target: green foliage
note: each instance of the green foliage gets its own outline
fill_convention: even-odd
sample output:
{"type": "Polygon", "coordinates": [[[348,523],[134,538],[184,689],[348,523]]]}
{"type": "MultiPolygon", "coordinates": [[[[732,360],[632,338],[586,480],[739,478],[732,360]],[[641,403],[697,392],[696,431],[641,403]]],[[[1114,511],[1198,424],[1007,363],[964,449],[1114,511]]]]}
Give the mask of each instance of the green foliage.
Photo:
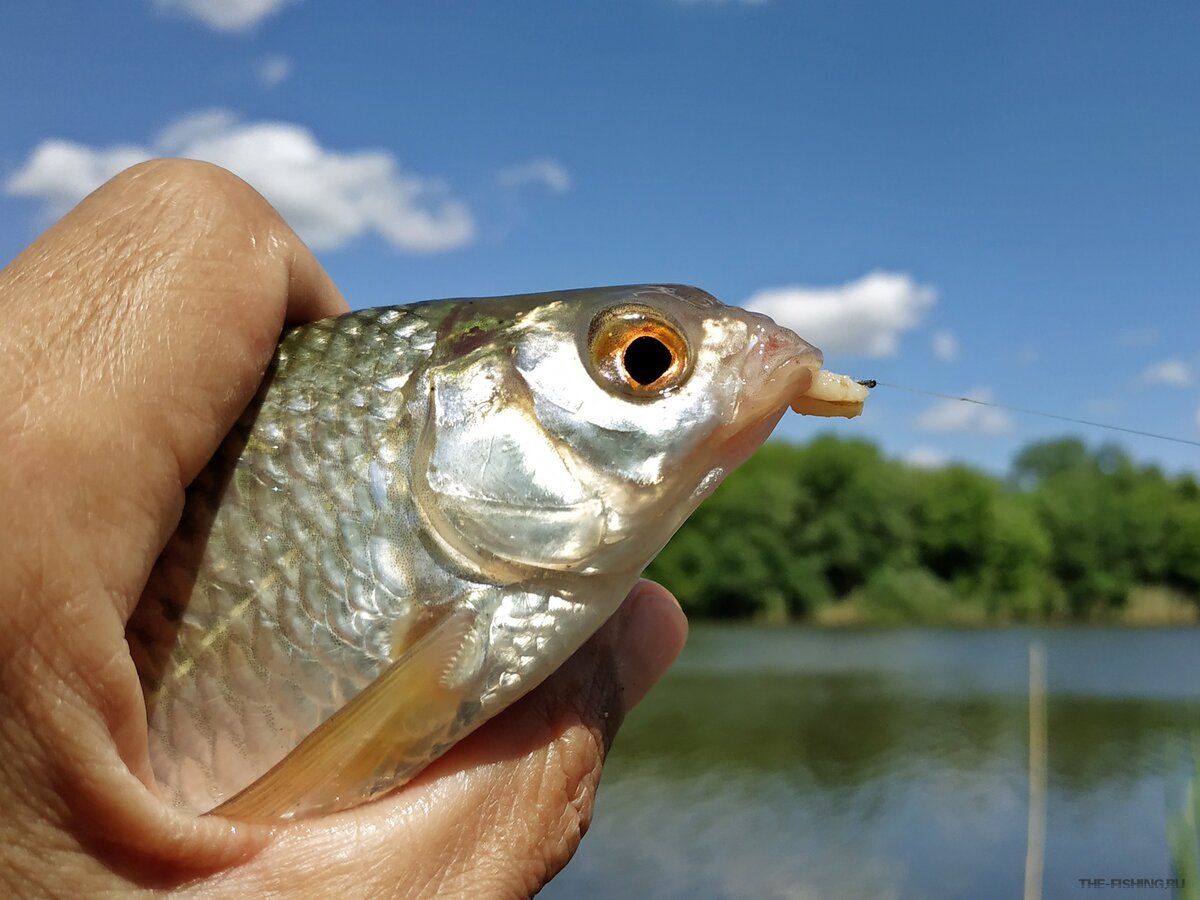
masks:
{"type": "Polygon", "coordinates": [[[1094,467],[1094,461],[1083,442],[1075,438],[1064,439],[1033,444],[1021,451],[1013,461],[1011,483],[1019,489],[1026,490],[1034,489],[1046,480],[1075,472],[1089,470],[1094,467]]]}
{"type": "Polygon", "coordinates": [[[998,620],[1039,621],[1061,618],[1066,612],[1066,596],[1051,569],[1053,550],[1050,536],[1035,512],[1031,499],[1025,495],[1006,493],[997,496],[992,510],[993,532],[979,589],[984,598],[991,617],[998,620]]]}
{"type": "Polygon", "coordinates": [[[1175,498],[1167,511],[1167,531],[1164,543],[1164,551],[1168,562],[1164,580],[1182,590],[1195,594],[1200,593],[1200,494],[1194,481],[1186,479],[1176,487],[1175,498]]]}
{"type": "Polygon", "coordinates": [[[988,476],[961,466],[953,466],[938,471],[911,474],[918,487],[918,499],[912,514],[917,536],[918,562],[941,579],[958,584],[969,590],[978,587],[979,576],[984,572],[997,529],[993,512],[1000,487],[988,476]]]}
{"type": "Polygon", "coordinates": [[[949,621],[957,599],[946,583],[926,569],[917,567],[898,569],[883,567],[874,572],[857,599],[858,608],[868,621],[879,624],[927,624],[949,621]]]}
{"type": "Polygon", "coordinates": [[[769,444],[753,457],[705,502],[649,568],[648,575],[671,585],[689,610],[703,616],[727,618],[774,613],[775,618],[801,614],[830,594],[821,571],[814,566],[812,559],[796,553],[784,538],[796,532],[806,501],[801,483],[795,476],[797,448],[784,444],[769,444]]]}
{"type": "Polygon", "coordinates": [[[1200,591],[1200,486],[1192,477],[1169,478],[1155,467],[1136,467],[1120,448],[1108,444],[1093,451],[1076,438],[1031,445],[1017,456],[1007,481],[960,465],[927,472],[885,458],[871,442],[822,436],[803,446],[771,442],[731,476],[693,516],[649,568],[648,575],[672,586],[689,612],[704,617],[812,618],[819,609],[821,620],[885,623],[908,622],[1089,620],[1117,618],[1133,589],[1153,584],[1194,598],[1200,591]]]}
{"type": "Polygon", "coordinates": [[[866,583],[873,571],[886,564],[912,557],[912,525],[910,513],[910,495],[902,476],[902,466],[883,458],[876,447],[865,441],[842,441],[829,437],[815,439],[796,456],[794,475],[806,500],[797,516],[793,552],[813,557],[831,591],[839,597],[866,583]]]}

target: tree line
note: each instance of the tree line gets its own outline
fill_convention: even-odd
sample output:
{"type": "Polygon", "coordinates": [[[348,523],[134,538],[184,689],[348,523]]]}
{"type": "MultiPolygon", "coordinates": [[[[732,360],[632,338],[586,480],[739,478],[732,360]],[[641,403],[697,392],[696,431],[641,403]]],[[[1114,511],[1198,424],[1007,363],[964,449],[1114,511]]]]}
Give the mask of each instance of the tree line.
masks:
{"type": "Polygon", "coordinates": [[[1195,621],[1200,610],[1200,485],[1192,475],[1169,476],[1156,467],[1135,464],[1121,448],[1108,444],[1093,448],[1074,438],[1032,444],[1019,453],[1004,479],[963,465],[923,470],[885,457],[871,441],[822,436],[803,446],[771,441],[742,466],[698,509],[647,570],[647,575],[670,585],[689,614],[701,617],[815,621],[828,624],[967,623],[1026,621],[1195,621]]]}

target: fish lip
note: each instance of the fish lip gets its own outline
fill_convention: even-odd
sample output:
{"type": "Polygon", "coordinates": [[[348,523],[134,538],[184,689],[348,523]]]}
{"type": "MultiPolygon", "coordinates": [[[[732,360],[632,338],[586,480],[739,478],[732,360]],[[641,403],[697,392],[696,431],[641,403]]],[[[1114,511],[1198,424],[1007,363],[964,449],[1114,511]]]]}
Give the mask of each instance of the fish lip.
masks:
{"type": "Polygon", "coordinates": [[[744,382],[755,387],[744,395],[734,419],[734,426],[738,431],[756,427],[763,418],[777,411],[781,417],[794,401],[811,387],[814,376],[823,366],[823,353],[789,329],[758,313],[747,312],[754,333],[743,373],[744,382]]]}
{"type": "Polygon", "coordinates": [[[824,365],[822,352],[789,329],[758,313],[746,312],[753,333],[742,376],[745,384],[755,386],[743,394],[735,415],[718,440],[716,451],[722,467],[729,471],[744,462],[767,438],[798,396],[808,390],[815,374],[824,365]]]}

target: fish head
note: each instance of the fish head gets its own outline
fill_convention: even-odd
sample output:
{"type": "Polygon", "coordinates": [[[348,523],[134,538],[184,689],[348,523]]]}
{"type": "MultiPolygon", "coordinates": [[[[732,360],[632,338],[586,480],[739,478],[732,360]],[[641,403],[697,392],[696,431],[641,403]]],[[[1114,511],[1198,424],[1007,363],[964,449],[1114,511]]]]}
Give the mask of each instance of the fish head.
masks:
{"type": "MultiPolygon", "coordinates": [[[[698,288],[671,285],[603,288],[489,301],[490,328],[442,355],[431,370],[431,430],[425,453],[417,453],[428,523],[450,548],[490,574],[498,567],[636,575],[720,481],[759,446],[791,404],[808,390],[822,365],[821,351],[764,315],[725,305],[698,288]]],[[[452,334],[442,345],[456,347],[452,334]]]]}

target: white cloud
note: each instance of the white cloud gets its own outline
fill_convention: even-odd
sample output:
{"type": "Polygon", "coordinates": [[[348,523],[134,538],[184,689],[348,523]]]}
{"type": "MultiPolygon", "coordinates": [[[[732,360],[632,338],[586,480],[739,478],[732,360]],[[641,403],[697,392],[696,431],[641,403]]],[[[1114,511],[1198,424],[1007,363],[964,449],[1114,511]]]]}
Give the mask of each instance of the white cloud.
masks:
{"type": "Polygon", "coordinates": [[[158,9],[179,14],[197,21],[217,31],[232,33],[249,31],[265,19],[277,13],[292,0],[153,0],[158,9]]]}
{"type": "Polygon", "coordinates": [[[946,454],[940,450],[929,446],[920,445],[912,448],[903,456],[903,461],[910,467],[922,469],[934,469],[944,467],[948,461],[946,454]]]}
{"type": "Polygon", "coordinates": [[[1198,408],[1195,417],[1195,425],[1198,430],[1200,430],[1200,408],[1198,408]]]}
{"type": "Polygon", "coordinates": [[[1173,358],[1161,361],[1148,367],[1139,377],[1139,381],[1145,384],[1157,384],[1181,387],[1185,387],[1192,383],[1193,376],[1192,369],[1186,362],[1173,358]]]}
{"type": "Polygon", "coordinates": [[[265,88],[270,89],[276,87],[291,75],[293,68],[292,62],[288,57],[281,55],[267,56],[259,61],[255,68],[255,73],[260,84],[265,88]]]}
{"type": "Polygon", "coordinates": [[[949,362],[957,359],[959,348],[958,339],[953,333],[947,330],[942,330],[935,333],[932,338],[932,348],[935,358],[943,362],[949,362]]]}
{"type": "Polygon", "coordinates": [[[403,171],[392,154],[378,149],[342,152],[322,147],[308,129],[287,122],[241,122],[230,112],[217,110],[195,113],[175,121],[148,145],[98,148],[57,140],[45,141],[33,151],[23,167],[4,183],[6,193],[43,200],[48,214],[59,215],[122,168],[155,156],[174,156],[205,160],[229,169],[257,188],[310,245],[319,250],[338,247],[371,232],[400,249],[419,252],[448,250],[471,242],[476,229],[468,206],[448,194],[441,182],[403,171]]]}
{"type": "Polygon", "coordinates": [[[555,193],[566,193],[570,188],[572,183],[570,174],[560,162],[550,158],[543,158],[507,168],[498,173],[497,179],[500,186],[517,188],[536,183],[541,183],[555,193]]]}
{"type": "Polygon", "coordinates": [[[910,276],[900,273],[874,272],[841,286],[828,288],[789,286],[762,290],[750,297],[744,304],[747,308],[767,314],[828,353],[887,357],[896,352],[900,335],[918,324],[925,313],[936,301],[936,291],[930,287],[917,284],[910,276]]]}
{"type": "Polygon", "coordinates": [[[94,149],[67,141],[52,139],[41,142],[22,167],[4,182],[4,191],[11,195],[37,198],[43,202],[50,216],[55,217],[62,214],[99,185],[124,169],[146,159],[148,154],[144,148],[133,145],[121,145],[103,149],[94,149]]]}
{"type": "Polygon", "coordinates": [[[216,134],[226,133],[238,127],[238,116],[230,110],[216,108],[194,112],[180,117],[163,128],[153,140],[153,149],[162,153],[175,155],[195,144],[203,141],[216,134]]]}
{"type": "Polygon", "coordinates": [[[992,395],[988,389],[979,388],[969,393],[966,400],[946,399],[920,413],[916,420],[917,427],[927,431],[942,432],[964,432],[981,435],[994,436],[1011,431],[1014,425],[1012,418],[1003,410],[984,405],[991,401],[992,395]]]}

